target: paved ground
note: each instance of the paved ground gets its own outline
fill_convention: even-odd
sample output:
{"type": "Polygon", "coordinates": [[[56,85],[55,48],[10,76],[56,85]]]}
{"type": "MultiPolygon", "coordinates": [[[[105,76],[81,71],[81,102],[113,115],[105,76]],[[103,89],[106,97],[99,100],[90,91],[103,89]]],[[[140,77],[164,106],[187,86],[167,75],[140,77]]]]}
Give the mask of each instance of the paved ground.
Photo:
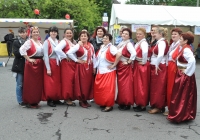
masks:
{"type": "MultiPolygon", "coordinates": [[[[40,102],[41,108],[39,109],[32,109],[22,108],[16,103],[15,88],[15,81],[10,70],[13,62],[13,57],[11,59],[6,67],[0,67],[0,140],[62,140],[66,139],[71,140],[140,140],[200,140],[200,96],[198,96],[198,105],[197,116],[194,121],[177,124],[173,124],[166,120],[166,117],[161,114],[152,115],[147,113],[148,112],[137,113],[132,110],[123,112],[118,110],[115,104],[113,112],[105,113],[101,112],[99,107],[93,103],[91,108],[87,109],[82,109],[76,101],[77,107],[69,107],[67,117],[65,113],[67,106],[58,106],[54,108],[47,107],[46,102],[40,102]]],[[[200,94],[200,89],[198,85],[200,85],[200,61],[197,62],[196,77],[198,90],[198,94],[200,94]]],[[[5,62],[8,58],[0,58],[0,60],[5,62]]]]}

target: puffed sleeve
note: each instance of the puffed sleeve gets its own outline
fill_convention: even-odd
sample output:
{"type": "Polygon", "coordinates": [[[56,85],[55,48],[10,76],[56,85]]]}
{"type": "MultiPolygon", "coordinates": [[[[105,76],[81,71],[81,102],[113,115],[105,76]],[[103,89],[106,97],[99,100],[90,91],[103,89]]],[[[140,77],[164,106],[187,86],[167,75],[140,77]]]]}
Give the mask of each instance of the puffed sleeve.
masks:
{"type": "Polygon", "coordinates": [[[66,41],[64,40],[63,40],[55,47],[55,51],[57,55],[59,60],[61,61],[61,60],[66,58],[67,57],[65,53],[62,51],[63,49],[66,45],[66,41]]]}
{"type": "Polygon", "coordinates": [[[50,67],[49,61],[48,50],[48,43],[46,39],[45,42],[43,44],[44,55],[44,59],[45,65],[47,70],[51,70],[50,67]]]}
{"type": "Polygon", "coordinates": [[[27,49],[28,51],[31,47],[31,42],[32,41],[28,40],[20,47],[20,53],[22,56],[27,55],[27,49]]]}
{"type": "Polygon", "coordinates": [[[127,49],[131,55],[129,59],[132,60],[134,60],[136,56],[136,51],[132,43],[129,42],[127,45],[127,49]]]}
{"type": "Polygon", "coordinates": [[[78,60],[74,54],[75,53],[77,52],[80,46],[79,44],[74,45],[76,46],[71,47],[67,53],[67,54],[69,57],[71,59],[76,62],[78,61],[76,60],[78,60]]]}
{"type": "Polygon", "coordinates": [[[158,67],[160,63],[161,62],[163,57],[164,57],[164,52],[166,47],[166,43],[164,41],[160,41],[158,44],[158,52],[156,64],[155,66],[158,67]]]}
{"type": "Polygon", "coordinates": [[[143,57],[142,62],[144,64],[146,64],[148,55],[148,45],[146,41],[143,41],[140,46],[141,46],[142,52],[142,59],[143,57]]]}
{"type": "Polygon", "coordinates": [[[112,45],[110,47],[110,52],[114,57],[116,55],[118,51],[116,47],[112,45]]]}
{"type": "Polygon", "coordinates": [[[196,67],[196,61],[194,57],[193,53],[189,48],[185,48],[183,52],[183,56],[187,61],[188,62],[187,67],[185,71],[185,74],[189,76],[192,76],[195,71],[196,67]]]}

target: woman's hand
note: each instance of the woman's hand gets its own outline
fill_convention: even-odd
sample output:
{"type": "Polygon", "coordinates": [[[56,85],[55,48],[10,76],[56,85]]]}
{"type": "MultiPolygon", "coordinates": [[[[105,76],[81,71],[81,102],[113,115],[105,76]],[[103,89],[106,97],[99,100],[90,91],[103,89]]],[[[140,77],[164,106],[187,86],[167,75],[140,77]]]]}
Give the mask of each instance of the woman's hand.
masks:
{"type": "Polygon", "coordinates": [[[66,59],[69,63],[71,60],[71,59],[67,57],[66,58],[66,59]]]}
{"type": "Polygon", "coordinates": [[[36,60],[34,59],[30,59],[29,57],[28,61],[31,63],[33,64],[31,65],[36,64],[37,64],[36,60]]]}
{"type": "Polygon", "coordinates": [[[113,65],[109,65],[108,68],[108,69],[112,70],[115,66],[114,63],[113,65]]]}
{"type": "Polygon", "coordinates": [[[127,61],[123,61],[122,64],[124,65],[128,65],[128,62],[127,61]]]}
{"type": "Polygon", "coordinates": [[[51,70],[47,70],[47,75],[51,76],[51,70]]]}
{"type": "Polygon", "coordinates": [[[83,45],[82,41],[78,41],[78,43],[81,47],[83,45]]]}
{"type": "Polygon", "coordinates": [[[93,73],[95,76],[96,72],[96,68],[93,68],[93,73]]]}
{"type": "Polygon", "coordinates": [[[78,58],[77,63],[81,63],[82,64],[86,62],[84,61],[79,59],[78,58]]]}
{"type": "Polygon", "coordinates": [[[161,70],[159,67],[156,67],[155,70],[155,74],[158,75],[158,70],[162,71],[161,70]]]}

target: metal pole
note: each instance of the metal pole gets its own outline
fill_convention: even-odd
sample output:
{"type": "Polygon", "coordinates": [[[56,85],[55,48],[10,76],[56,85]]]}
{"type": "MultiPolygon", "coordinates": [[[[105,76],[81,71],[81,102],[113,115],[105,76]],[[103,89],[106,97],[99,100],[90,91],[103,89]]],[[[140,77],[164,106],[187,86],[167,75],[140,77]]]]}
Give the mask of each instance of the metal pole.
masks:
{"type": "Polygon", "coordinates": [[[199,7],[199,0],[197,0],[197,7],[199,7]]]}

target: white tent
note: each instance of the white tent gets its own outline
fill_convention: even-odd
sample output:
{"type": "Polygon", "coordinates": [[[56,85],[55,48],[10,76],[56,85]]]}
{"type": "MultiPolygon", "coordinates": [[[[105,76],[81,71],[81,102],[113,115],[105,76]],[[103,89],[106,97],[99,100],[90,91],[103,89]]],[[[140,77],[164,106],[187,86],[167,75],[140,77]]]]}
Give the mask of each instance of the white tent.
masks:
{"type": "Polygon", "coordinates": [[[165,25],[172,25],[177,26],[175,25],[194,26],[200,26],[200,20],[199,15],[200,11],[200,7],[188,7],[172,6],[152,5],[129,5],[127,4],[123,5],[119,4],[113,4],[112,7],[110,23],[110,25],[111,29],[113,25],[117,23],[120,24],[145,24],[152,25],[150,24],[165,25]]]}

